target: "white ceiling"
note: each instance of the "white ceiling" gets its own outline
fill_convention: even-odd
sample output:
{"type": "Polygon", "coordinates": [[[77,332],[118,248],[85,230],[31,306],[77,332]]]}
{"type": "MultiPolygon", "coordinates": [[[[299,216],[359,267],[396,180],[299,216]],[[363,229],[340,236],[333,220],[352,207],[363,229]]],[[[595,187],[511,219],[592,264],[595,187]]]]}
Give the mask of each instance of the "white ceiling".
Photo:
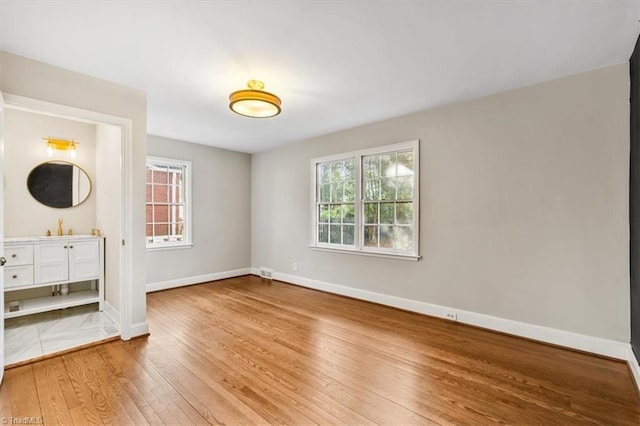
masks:
{"type": "Polygon", "coordinates": [[[246,152],[257,152],[334,131],[443,104],[460,101],[627,61],[640,29],[640,1],[324,1],[0,1],[0,49],[143,90],[148,96],[148,133],[246,152]],[[248,79],[259,79],[283,100],[283,114],[272,119],[251,119],[233,114],[228,108],[228,94],[245,86],[248,79]]]}

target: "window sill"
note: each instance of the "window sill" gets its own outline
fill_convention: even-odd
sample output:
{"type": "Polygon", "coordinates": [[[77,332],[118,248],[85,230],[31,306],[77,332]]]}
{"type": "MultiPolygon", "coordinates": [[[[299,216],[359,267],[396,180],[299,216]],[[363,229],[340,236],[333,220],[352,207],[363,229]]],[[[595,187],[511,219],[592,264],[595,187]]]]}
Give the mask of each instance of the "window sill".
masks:
{"type": "Polygon", "coordinates": [[[193,247],[195,245],[192,243],[187,243],[189,244],[173,245],[151,246],[147,246],[146,249],[148,251],[162,251],[169,250],[184,249],[188,249],[193,247]]]}
{"type": "Polygon", "coordinates": [[[375,252],[359,250],[357,249],[347,249],[327,247],[312,245],[308,245],[312,250],[319,251],[341,253],[373,257],[393,259],[399,260],[412,261],[419,261],[421,258],[421,256],[408,254],[375,252]]]}

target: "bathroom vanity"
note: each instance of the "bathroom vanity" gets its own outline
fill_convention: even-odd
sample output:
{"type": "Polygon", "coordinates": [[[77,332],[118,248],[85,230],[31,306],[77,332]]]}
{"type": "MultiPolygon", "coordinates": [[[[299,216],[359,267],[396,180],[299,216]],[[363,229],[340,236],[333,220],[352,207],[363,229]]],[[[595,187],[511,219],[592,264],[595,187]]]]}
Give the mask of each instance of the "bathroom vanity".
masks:
{"type": "Polygon", "coordinates": [[[93,303],[98,303],[100,312],[104,306],[104,238],[91,235],[75,235],[73,236],[26,237],[5,238],[4,243],[4,251],[7,262],[4,269],[5,300],[16,299],[16,297],[8,297],[10,292],[15,295],[24,290],[38,289],[42,291],[48,288],[48,295],[44,296],[19,298],[11,302],[6,302],[4,307],[5,319],[93,303]],[[60,287],[68,290],[68,294],[59,294],[60,287]]]}

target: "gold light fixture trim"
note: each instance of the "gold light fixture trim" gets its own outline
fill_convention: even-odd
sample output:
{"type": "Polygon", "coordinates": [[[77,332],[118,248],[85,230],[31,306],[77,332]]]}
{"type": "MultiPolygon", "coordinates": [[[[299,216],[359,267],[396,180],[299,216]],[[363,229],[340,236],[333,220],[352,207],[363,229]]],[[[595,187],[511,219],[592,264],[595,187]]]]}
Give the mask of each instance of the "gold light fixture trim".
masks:
{"type": "Polygon", "coordinates": [[[281,111],[281,99],[277,96],[271,93],[264,91],[264,82],[257,80],[250,80],[247,84],[248,88],[231,93],[229,97],[230,102],[229,107],[232,111],[240,115],[253,118],[267,118],[277,116],[281,111]]]}
{"type": "Polygon", "coordinates": [[[64,151],[68,151],[73,158],[77,149],[77,145],[80,143],[73,140],[60,139],[49,137],[48,138],[42,138],[47,141],[47,148],[49,156],[53,156],[54,150],[64,151]]]}

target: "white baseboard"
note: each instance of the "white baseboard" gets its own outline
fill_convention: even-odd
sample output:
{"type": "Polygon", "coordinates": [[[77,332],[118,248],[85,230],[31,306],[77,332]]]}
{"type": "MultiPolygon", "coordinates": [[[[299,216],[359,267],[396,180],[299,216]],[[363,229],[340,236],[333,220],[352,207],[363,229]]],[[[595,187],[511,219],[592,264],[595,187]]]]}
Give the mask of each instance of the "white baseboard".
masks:
{"type": "Polygon", "coordinates": [[[107,316],[110,320],[114,322],[118,329],[120,330],[120,313],[118,309],[114,307],[111,303],[105,300],[104,305],[104,311],[107,316]]]}
{"type": "Polygon", "coordinates": [[[131,338],[142,336],[149,334],[149,329],[148,324],[145,320],[144,322],[140,322],[138,323],[132,324],[131,329],[131,338]]]}
{"type": "MultiPolygon", "coordinates": [[[[283,273],[275,272],[273,278],[285,282],[305,287],[398,308],[409,311],[446,319],[446,313],[455,313],[459,322],[534,340],[627,361],[629,357],[630,344],[626,342],[615,341],[527,323],[521,322],[429,303],[364,290],[283,273]]],[[[259,276],[259,270],[251,267],[251,273],[259,276]]]]}
{"type": "Polygon", "coordinates": [[[146,284],[146,293],[157,291],[173,288],[213,281],[241,276],[251,274],[254,268],[244,268],[233,270],[213,273],[196,276],[188,277],[153,283],[146,284]]]}
{"type": "Polygon", "coordinates": [[[630,345],[629,346],[628,357],[627,361],[637,388],[640,394],[640,366],[636,357],[630,345]]]}

